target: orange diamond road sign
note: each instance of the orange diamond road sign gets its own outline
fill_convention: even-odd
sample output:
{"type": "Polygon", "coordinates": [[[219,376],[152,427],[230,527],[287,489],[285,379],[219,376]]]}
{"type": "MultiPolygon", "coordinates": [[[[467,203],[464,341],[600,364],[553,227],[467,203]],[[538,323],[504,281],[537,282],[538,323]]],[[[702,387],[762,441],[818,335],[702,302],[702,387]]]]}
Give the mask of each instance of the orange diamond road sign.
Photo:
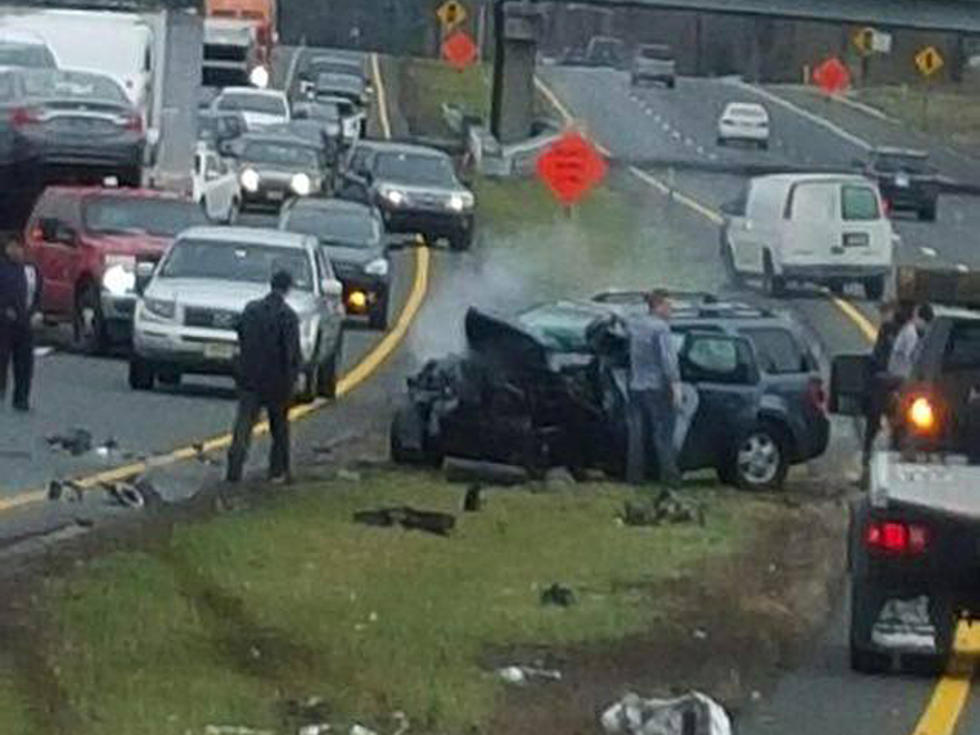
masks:
{"type": "Polygon", "coordinates": [[[837,57],[831,57],[820,64],[813,72],[813,80],[827,95],[841,93],[850,86],[851,76],[847,67],[837,57]]]}
{"type": "Polygon", "coordinates": [[[942,56],[938,50],[931,45],[920,50],[914,58],[915,65],[921,74],[926,77],[932,76],[944,66],[944,61],[942,56]]]}
{"type": "Polygon", "coordinates": [[[464,31],[455,31],[442,44],[442,55],[453,67],[460,71],[470,66],[477,59],[478,49],[469,34],[464,31]]]}
{"type": "Polygon", "coordinates": [[[466,20],[467,16],[467,12],[464,6],[456,0],[447,0],[437,9],[436,13],[445,31],[453,29],[466,20]]]}
{"type": "Polygon", "coordinates": [[[537,161],[537,173],[559,201],[566,205],[571,205],[579,201],[604,178],[608,165],[589,140],[579,133],[573,131],[564,134],[543,152],[537,161]]]}

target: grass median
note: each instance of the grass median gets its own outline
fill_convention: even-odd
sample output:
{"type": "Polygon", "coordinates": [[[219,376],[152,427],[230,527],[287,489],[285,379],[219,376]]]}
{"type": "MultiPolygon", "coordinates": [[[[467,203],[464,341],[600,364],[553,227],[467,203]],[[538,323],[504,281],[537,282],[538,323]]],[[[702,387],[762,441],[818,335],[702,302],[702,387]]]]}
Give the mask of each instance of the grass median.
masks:
{"type": "Polygon", "coordinates": [[[980,151],[980,83],[965,85],[937,86],[928,90],[921,86],[895,86],[873,87],[859,90],[855,96],[858,100],[878,109],[908,126],[921,129],[952,142],[980,151]]]}
{"type": "Polygon", "coordinates": [[[249,511],[176,528],[167,542],[102,557],[75,568],[70,576],[48,580],[37,593],[31,618],[46,624],[35,632],[36,666],[48,666],[56,693],[36,691],[37,672],[0,671],[0,731],[12,735],[51,731],[52,717],[74,722],[74,733],[135,732],[147,735],[204,731],[206,725],[238,725],[286,733],[305,723],[290,720],[287,703],[321,697],[333,723],[357,721],[382,729],[393,711],[405,711],[416,732],[480,732],[503,686],[490,672],[494,652],[522,646],[562,646],[619,639],[649,627],[652,619],[670,610],[671,599],[651,595],[652,586],[713,556],[734,554],[751,540],[754,528],[772,512],[770,505],[728,493],[708,491],[708,524],[626,528],[615,517],[629,491],[608,485],[584,485],[560,494],[508,490],[488,491],[484,510],[460,517],[450,538],[353,524],[355,510],[402,504],[457,513],[463,491],[429,475],[379,471],[356,482],[311,485],[249,511]],[[572,587],[579,601],[569,609],[541,605],[539,591],[555,581],[572,587]]]}

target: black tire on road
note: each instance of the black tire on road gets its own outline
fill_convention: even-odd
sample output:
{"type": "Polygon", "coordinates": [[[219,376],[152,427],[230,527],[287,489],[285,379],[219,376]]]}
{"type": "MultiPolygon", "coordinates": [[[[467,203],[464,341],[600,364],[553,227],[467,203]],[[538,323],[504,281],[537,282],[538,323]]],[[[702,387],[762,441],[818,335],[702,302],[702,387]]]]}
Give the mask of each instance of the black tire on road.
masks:
{"type": "Polygon", "coordinates": [[[747,491],[776,491],[782,489],[789,466],[789,442],[786,429],[771,421],[762,420],[755,426],[742,434],[734,445],[731,455],[733,467],[731,471],[737,487],[747,491]]]}
{"type": "Polygon", "coordinates": [[[182,378],[181,373],[176,371],[161,371],[155,378],[161,383],[159,384],[171,387],[175,387],[180,385],[182,378]]]}
{"type": "Polygon", "coordinates": [[[845,283],[842,281],[830,281],[827,285],[829,289],[834,295],[839,296],[843,296],[845,289],[845,283]]]}
{"type": "Polygon", "coordinates": [[[727,145],[727,139],[723,137],[719,136],[717,139],[717,146],[722,147],[728,146],[727,145]]]}
{"type": "Polygon", "coordinates": [[[727,228],[722,230],[720,248],[720,255],[726,275],[730,283],[734,286],[739,287],[743,285],[743,280],[741,275],[738,271],[735,263],[733,253],[727,237],[727,228]]]}
{"type": "Polygon", "coordinates": [[[465,251],[469,249],[473,240],[473,229],[467,229],[465,230],[459,230],[448,237],[450,250],[457,251],[465,251]]]}
{"type": "Polygon", "coordinates": [[[337,346],[329,358],[319,366],[317,384],[318,395],[323,398],[334,399],[337,393],[338,374],[338,365],[340,360],[342,343],[338,342],[337,346]]]}
{"type": "Polygon", "coordinates": [[[386,293],[374,306],[369,313],[369,328],[379,330],[386,330],[388,325],[388,297],[386,293]]]}
{"type": "Polygon", "coordinates": [[[676,86],[676,78],[672,78],[667,81],[666,87],[670,89],[674,89],[676,86]]]}
{"type": "Polygon", "coordinates": [[[934,201],[924,206],[918,210],[918,219],[924,221],[935,221],[937,217],[937,202],[934,201]]]}
{"type": "Polygon", "coordinates": [[[142,166],[136,166],[123,169],[119,174],[118,178],[121,186],[132,188],[140,188],[142,185],[142,166]]]}
{"type": "Polygon", "coordinates": [[[144,391],[149,391],[153,389],[155,381],[155,371],[152,365],[144,360],[135,355],[131,355],[129,364],[128,381],[130,386],[133,390],[144,391]]]}
{"type": "Polygon", "coordinates": [[[75,308],[73,318],[73,336],[76,349],[86,354],[93,355],[99,355],[104,353],[108,346],[108,335],[102,311],[100,294],[98,289],[93,283],[87,283],[79,288],[75,300],[75,308]]]}
{"type": "Polygon", "coordinates": [[[891,667],[891,657],[887,654],[874,649],[871,643],[873,626],[876,622],[884,601],[883,596],[867,578],[852,575],[850,587],[851,593],[851,609],[849,643],[849,655],[851,669],[859,673],[876,674],[887,672],[891,667]]]}
{"type": "Polygon", "coordinates": [[[758,147],[762,150],[768,150],[769,148],[769,142],[767,141],[759,141],[758,147]]]}
{"type": "Polygon", "coordinates": [[[878,301],[883,297],[885,289],[885,275],[872,278],[868,278],[863,281],[863,287],[867,300],[878,301]]]}
{"type": "Polygon", "coordinates": [[[775,274],[771,258],[768,252],[764,255],[763,274],[763,279],[762,283],[764,292],[771,297],[781,297],[785,295],[785,279],[775,274]]]}

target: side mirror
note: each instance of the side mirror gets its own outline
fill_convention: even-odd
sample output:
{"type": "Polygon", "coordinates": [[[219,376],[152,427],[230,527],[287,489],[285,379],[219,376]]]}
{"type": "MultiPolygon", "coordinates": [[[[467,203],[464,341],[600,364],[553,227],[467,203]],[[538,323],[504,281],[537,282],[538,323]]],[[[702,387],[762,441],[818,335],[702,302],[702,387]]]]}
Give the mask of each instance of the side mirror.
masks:
{"type": "Polygon", "coordinates": [[[851,355],[839,355],[833,359],[831,368],[830,391],[828,405],[830,413],[852,416],[860,416],[865,414],[865,403],[870,393],[871,369],[870,354],[853,354],[851,355]]]}
{"type": "Polygon", "coordinates": [[[343,293],[343,287],[341,281],[334,279],[324,279],[321,285],[321,288],[325,297],[332,299],[338,299],[342,297],[343,293]]]}
{"type": "Polygon", "coordinates": [[[136,265],[135,274],[135,281],[134,290],[138,295],[142,295],[152,278],[155,271],[155,264],[149,261],[138,261],[136,265]]]}

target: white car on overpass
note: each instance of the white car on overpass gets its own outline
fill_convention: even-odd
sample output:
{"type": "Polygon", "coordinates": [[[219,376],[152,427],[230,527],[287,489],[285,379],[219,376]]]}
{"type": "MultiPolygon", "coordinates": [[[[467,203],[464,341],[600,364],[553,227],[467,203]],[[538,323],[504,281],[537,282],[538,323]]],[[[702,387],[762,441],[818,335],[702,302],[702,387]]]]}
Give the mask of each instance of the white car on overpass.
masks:
{"type": "Polygon", "coordinates": [[[739,141],[752,143],[763,149],[768,149],[770,134],[770,117],[765,107],[759,103],[730,102],[725,107],[718,121],[717,136],[717,142],[719,146],[724,146],[733,141],[739,141]]]}

